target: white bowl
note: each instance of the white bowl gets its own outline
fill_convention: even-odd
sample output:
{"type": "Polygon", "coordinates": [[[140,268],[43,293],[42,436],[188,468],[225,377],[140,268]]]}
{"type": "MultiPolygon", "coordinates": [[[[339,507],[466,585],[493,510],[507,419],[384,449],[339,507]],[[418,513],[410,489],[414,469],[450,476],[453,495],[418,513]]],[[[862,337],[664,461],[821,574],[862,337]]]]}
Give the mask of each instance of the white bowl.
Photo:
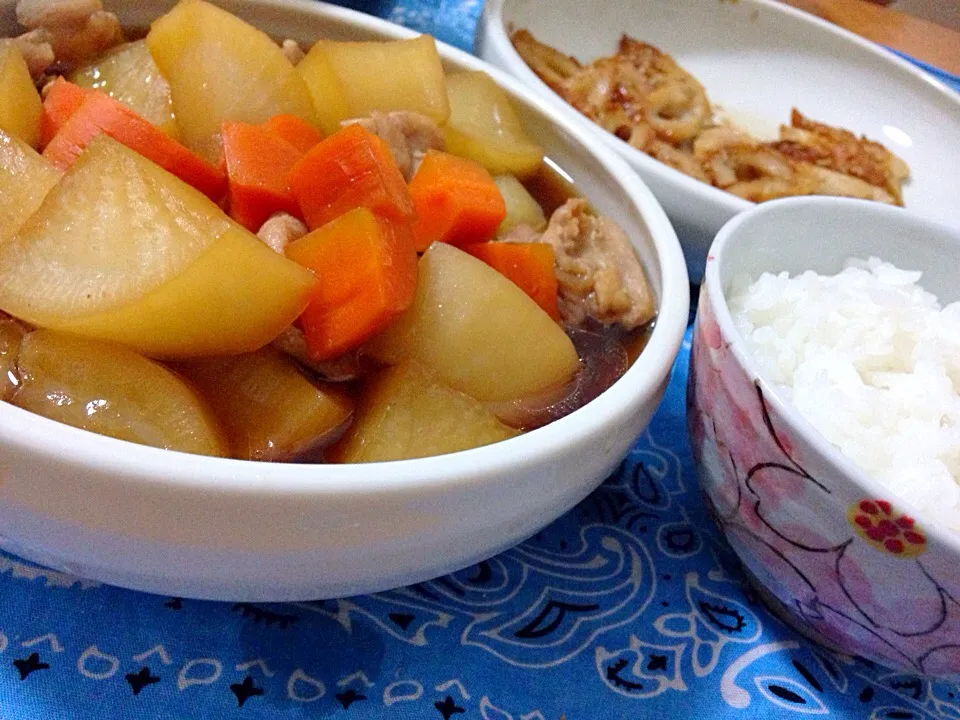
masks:
{"type": "Polygon", "coordinates": [[[709,509],[767,603],[798,630],[845,653],[859,655],[905,672],[960,677],[960,605],[945,598],[960,598],[960,535],[939,524],[932,515],[901,499],[840,452],[771,387],[735,325],[725,296],[735,276],[745,273],[754,279],[764,272],[798,274],[807,270],[832,275],[840,271],[846,258],[877,256],[902,268],[924,272],[920,284],[944,304],[960,300],[956,271],[960,258],[960,230],[928,221],[908,212],[863,201],[806,196],[767,203],[728,222],[711,247],[693,336],[688,392],[688,420],[692,449],[709,509]],[[870,536],[877,522],[893,522],[896,535],[870,536]],[[874,527],[861,525],[867,513],[874,527]]]}
{"type": "MultiPolygon", "coordinates": [[[[0,548],[64,572],[145,591],[200,598],[261,601],[304,600],[369,592],[424,580],[468,565],[520,542],[575,505],[612,472],[649,421],[661,399],[688,320],[689,288],[682,252],[668,219],[650,192],[619,158],[571,123],[556,119],[540,101],[530,98],[517,81],[453,47],[439,47],[447,69],[485,70],[509,92],[525,125],[600,211],[613,217],[627,230],[647,268],[659,300],[659,317],[646,350],[622,378],[592,403],[554,424],[494,446],[428,459],[354,466],[271,464],[200,457],[141,446],[76,430],[0,402],[0,548]]],[[[219,3],[275,36],[308,42],[320,36],[347,39],[397,39],[415,33],[366,15],[326,5],[285,0],[232,0],[219,3]]],[[[165,0],[147,0],[114,5],[125,25],[142,27],[173,5],[165,0]]],[[[0,4],[0,37],[13,33],[13,0],[0,4]]]]}
{"type": "Polygon", "coordinates": [[[568,105],[534,74],[512,47],[507,28],[528,28],[536,38],[584,61],[613,54],[622,32],[660,47],[700,80],[712,101],[723,108],[738,125],[762,137],[775,137],[780,123],[788,123],[792,106],[819,121],[839,125],[883,143],[909,163],[913,176],[904,189],[905,207],[928,218],[960,225],[960,204],[956,199],[956,178],[960,176],[960,95],[907,62],[852,33],[772,0],[669,0],[553,0],[548,7],[533,0],[488,0],[478,33],[477,52],[481,57],[515,75],[555,106],[555,114],[588,128],[628,161],[654,191],[677,229],[693,280],[702,276],[706,251],[722,224],[754,204],[695,180],[659,162],[603,130],[568,105]]]}

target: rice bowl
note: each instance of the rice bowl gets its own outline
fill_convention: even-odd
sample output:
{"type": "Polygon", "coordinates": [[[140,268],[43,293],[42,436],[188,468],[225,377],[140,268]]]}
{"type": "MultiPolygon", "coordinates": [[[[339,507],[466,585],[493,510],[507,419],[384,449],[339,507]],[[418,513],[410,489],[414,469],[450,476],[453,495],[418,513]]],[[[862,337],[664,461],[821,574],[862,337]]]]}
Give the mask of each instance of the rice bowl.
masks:
{"type": "MultiPolygon", "coordinates": [[[[946,305],[959,299],[954,269],[960,260],[960,231],[902,211],[849,200],[810,197],[770,202],[728,222],[711,247],[694,332],[688,388],[688,425],[694,457],[709,509],[762,598],[787,624],[828,647],[907,672],[941,676],[960,676],[960,606],[945,599],[960,596],[960,538],[940,516],[914,498],[904,499],[829,442],[798,410],[777,385],[776,370],[768,372],[737,327],[729,304],[735,276],[758,278],[765,273],[836,275],[850,258],[882,258],[894,266],[922,272],[922,287],[946,305]]],[[[909,286],[920,278],[877,267],[877,271],[909,286]]],[[[837,400],[818,400],[827,414],[841,415],[837,400]]]]}

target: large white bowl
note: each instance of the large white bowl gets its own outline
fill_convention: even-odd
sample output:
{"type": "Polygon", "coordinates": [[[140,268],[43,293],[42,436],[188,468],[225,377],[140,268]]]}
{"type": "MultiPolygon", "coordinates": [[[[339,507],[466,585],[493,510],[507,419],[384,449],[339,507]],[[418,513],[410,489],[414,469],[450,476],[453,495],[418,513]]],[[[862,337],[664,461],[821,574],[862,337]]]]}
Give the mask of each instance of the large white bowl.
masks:
{"type": "MultiPolygon", "coordinates": [[[[573,124],[557,119],[513,79],[460,51],[441,45],[440,52],[448,69],[486,70],[512,96],[525,125],[600,211],[612,216],[627,230],[647,267],[659,300],[659,317],[647,348],[622,379],[588,406],[547,427],[493,446],[430,459],[355,466],[287,465],[217,459],[158,450],[87,433],[0,403],[0,548],[69,573],[136,589],[189,597],[239,600],[300,600],[363,593],[428,579],[486,558],[526,538],[579,502],[615,468],[659,405],[687,323],[689,288],[684,260],[673,229],[652,194],[618,157],[573,124]]],[[[320,36],[347,39],[397,39],[415,34],[384,21],[332,6],[288,0],[232,0],[219,3],[277,37],[292,37],[307,43],[320,36]]],[[[142,27],[173,4],[165,0],[114,4],[124,24],[142,27]]],[[[13,33],[13,0],[0,3],[0,37],[13,33]]]]}
{"type": "Polygon", "coordinates": [[[538,94],[551,100],[557,115],[588,128],[629,162],[647,183],[664,206],[679,235],[693,280],[701,278],[707,249],[724,222],[754,204],[693,179],[657,161],[601,129],[569,106],[535,75],[511,46],[508,27],[527,28],[540,40],[584,61],[612,54],[622,32],[662,48],[703,83],[709,97],[739,125],[763,137],[775,138],[780,123],[788,123],[792,106],[817,120],[842,126],[881,142],[908,162],[913,177],[904,189],[905,206],[924,217],[960,225],[960,205],[956,198],[956,178],[960,176],[960,96],[913,65],[843,29],[772,0],[593,0],[554,0],[548,5],[532,0],[487,0],[477,39],[477,54],[521,79],[538,94]]]}

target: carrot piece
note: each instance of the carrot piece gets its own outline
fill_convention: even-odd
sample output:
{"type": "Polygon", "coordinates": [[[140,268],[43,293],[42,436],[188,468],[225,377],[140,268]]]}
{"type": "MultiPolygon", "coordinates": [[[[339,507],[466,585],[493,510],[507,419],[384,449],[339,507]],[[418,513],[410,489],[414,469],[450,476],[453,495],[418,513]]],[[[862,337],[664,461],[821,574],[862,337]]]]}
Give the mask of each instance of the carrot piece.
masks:
{"type": "Polygon", "coordinates": [[[290,169],[301,159],[302,153],[298,149],[263,126],[229,121],[222,124],[223,150],[229,182],[229,204],[231,217],[253,232],[257,232],[261,226],[273,213],[282,211],[299,216],[299,208],[290,191],[287,179],[290,169]]]}
{"type": "Polygon", "coordinates": [[[291,189],[300,206],[307,225],[312,229],[319,228],[344,213],[358,207],[364,207],[393,220],[408,220],[412,218],[413,206],[405,181],[397,166],[389,149],[381,139],[355,123],[333,134],[314,147],[292,170],[289,177],[291,189]]]}
{"type": "Polygon", "coordinates": [[[458,246],[485,242],[492,238],[507,212],[503,197],[488,171],[480,165],[471,160],[435,150],[428,150],[409,186],[416,213],[416,219],[413,228],[418,251],[424,251],[434,241],[446,242],[458,246]]]}
{"type": "Polygon", "coordinates": [[[42,153],[51,163],[63,170],[70,167],[94,137],[102,132],[147,158],[216,201],[223,196],[226,186],[226,178],[222,172],[171,138],[132,110],[106,95],[96,91],[88,91],[82,103],[62,126],[42,153]]]}
{"type": "Polygon", "coordinates": [[[281,114],[275,116],[260,125],[299,149],[301,153],[306,153],[324,139],[322,134],[310,124],[297,116],[286,114],[281,114]]]}
{"type": "Polygon", "coordinates": [[[553,248],[547,243],[516,243],[496,241],[466,246],[462,249],[492,267],[514,283],[537,303],[555,322],[560,320],[558,308],[558,284],[554,265],[555,261],[553,248]]]}
{"type": "Polygon", "coordinates": [[[58,77],[47,92],[43,105],[40,123],[40,147],[43,148],[49,143],[59,130],[81,105],[87,96],[88,91],[76,85],[58,77]]]}
{"type": "Polygon", "coordinates": [[[312,361],[320,361],[336,357],[357,346],[385,327],[413,302],[417,281],[417,257],[408,221],[392,221],[365,208],[356,208],[289,245],[285,251],[289,258],[315,272],[320,279],[309,304],[300,319],[312,361]]]}

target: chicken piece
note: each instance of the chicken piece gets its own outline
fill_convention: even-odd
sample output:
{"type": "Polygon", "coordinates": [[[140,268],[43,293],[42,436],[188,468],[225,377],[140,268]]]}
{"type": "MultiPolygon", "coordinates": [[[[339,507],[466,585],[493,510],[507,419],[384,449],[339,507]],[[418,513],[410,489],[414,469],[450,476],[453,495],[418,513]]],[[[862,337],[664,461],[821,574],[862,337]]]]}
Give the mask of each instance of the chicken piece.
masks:
{"type": "Polygon", "coordinates": [[[290,39],[286,39],[281,43],[281,48],[285,56],[291,64],[296,65],[300,63],[306,55],[300,46],[295,40],[290,39]]]}
{"type": "Polygon", "coordinates": [[[793,109],[791,115],[791,127],[781,126],[780,140],[770,145],[786,156],[859,179],[883,190],[895,200],[895,204],[902,205],[902,185],[909,176],[909,168],[905,162],[880,144],[863,137],[859,138],[850,131],[815,122],[793,109]]]}
{"type": "Polygon", "coordinates": [[[92,60],[107,50],[124,41],[123,31],[115,14],[104,11],[101,0],[20,0],[16,9],[18,20],[29,31],[15,39],[25,56],[32,75],[36,81],[55,62],[68,67],[80,65],[92,60]]]}
{"type": "Polygon", "coordinates": [[[60,27],[72,27],[84,25],[88,18],[94,14],[103,10],[102,0],[20,0],[16,7],[16,14],[19,24],[28,29],[60,27]]]}
{"type": "Polygon", "coordinates": [[[415,173],[423,157],[429,149],[444,150],[445,144],[442,132],[433,120],[419,113],[408,111],[398,111],[383,113],[374,111],[370,117],[345,120],[340,125],[359,124],[385,141],[390,148],[398,167],[405,178],[409,181],[415,173]]]}
{"type": "Polygon", "coordinates": [[[656,313],[653,293],[639,259],[625,232],[609,218],[595,215],[583,198],[569,200],[554,212],[545,232],[541,234],[519,227],[506,236],[503,241],[523,242],[536,241],[551,244],[555,254],[555,267],[559,286],[558,305],[561,316],[565,323],[576,326],[591,318],[607,325],[618,324],[629,331],[650,321],[656,313]]]}
{"type": "Polygon", "coordinates": [[[264,222],[257,233],[257,237],[277,253],[284,255],[286,246],[308,233],[308,228],[304,223],[290,214],[280,212],[274,214],[264,222]]]}
{"type": "Polygon", "coordinates": [[[29,73],[35,82],[43,77],[46,71],[55,61],[55,55],[52,45],[43,39],[43,34],[31,31],[14,39],[1,41],[16,43],[26,63],[29,73]]]}
{"type": "Polygon", "coordinates": [[[272,343],[273,347],[291,357],[303,366],[328,381],[335,382],[346,382],[362,376],[372,369],[374,364],[370,359],[364,357],[357,351],[350,352],[337,358],[322,362],[315,362],[310,359],[304,334],[302,330],[295,326],[291,325],[282,332],[272,343]]]}

